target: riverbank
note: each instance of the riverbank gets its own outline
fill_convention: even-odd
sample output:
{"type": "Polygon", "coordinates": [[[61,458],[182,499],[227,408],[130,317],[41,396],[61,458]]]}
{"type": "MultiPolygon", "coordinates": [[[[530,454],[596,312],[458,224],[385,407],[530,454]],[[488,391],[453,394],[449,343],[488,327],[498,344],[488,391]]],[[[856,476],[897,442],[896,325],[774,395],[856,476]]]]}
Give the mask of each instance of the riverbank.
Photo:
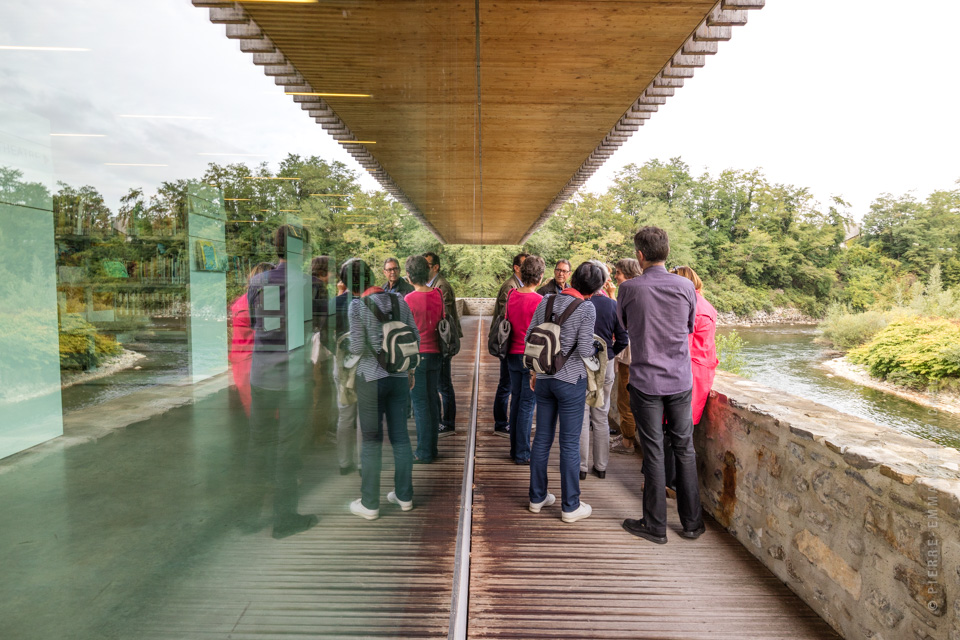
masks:
{"type": "Polygon", "coordinates": [[[758,310],[749,315],[739,316],[732,312],[718,312],[717,326],[753,326],[786,324],[797,325],[818,325],[820,320],[805,315],[797,309],[789,308],[776,308],[771,311],[758,310]]]}
{"type": "Polygon", "coordinates": [[[944,393],[933,393],[906,388],[871,377],[864,366],[851,363],[843,356],[822,362],[822,366],[833,374],[864,386],[900,397],[921,405],[960,416],[960,396],[944,393]]]}
{"type": "Polygon", "coordinates": [[[107,377],[125,369],[135,366],[138,361],[146,357],[143,354],[125,349],[120,354],[104,361],[100,366],[92,370],[77,372],[66,372],[61,374],[61,388],[66,388],[75,385],[89,382],[107,377]]]}

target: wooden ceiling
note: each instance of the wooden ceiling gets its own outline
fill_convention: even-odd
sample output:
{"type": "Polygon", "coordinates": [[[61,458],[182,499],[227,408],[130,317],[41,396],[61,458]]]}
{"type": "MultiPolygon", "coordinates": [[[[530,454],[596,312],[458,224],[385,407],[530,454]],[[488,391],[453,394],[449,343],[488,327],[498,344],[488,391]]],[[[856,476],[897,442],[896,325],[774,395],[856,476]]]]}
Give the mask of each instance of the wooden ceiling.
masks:
{"type": "Polygon", "coordinates": [[[535,230],[704,62],[704,56],[716,52],[718,41],[730,39],[730,27],[746,23],[746,9],[761,8],[764,0],[348,0],[299,3],[255,1],[192,0],[195,5],[210,8],[212,21],[227,24],[227,32],[290,94],[362,94],[370,97],[296,95],[292,97],[340,142],[371,141],[376,144],[346,144],[356,159],[445,243],[517,244],[535,230]]]}

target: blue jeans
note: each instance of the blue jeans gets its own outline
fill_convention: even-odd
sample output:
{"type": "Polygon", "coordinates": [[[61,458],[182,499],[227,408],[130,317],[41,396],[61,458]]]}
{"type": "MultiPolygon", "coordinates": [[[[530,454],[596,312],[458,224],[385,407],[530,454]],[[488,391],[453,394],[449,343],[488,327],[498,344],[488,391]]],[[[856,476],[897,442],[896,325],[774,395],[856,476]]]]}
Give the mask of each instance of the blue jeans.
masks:
{"type": "Polygon", "coordinates": [[[415,372],[415,386],[411,393],[417,433],[417,444],[416,455],[421,461],[428,462],[433,461],[438,455],[437,443],[440,413],[440,397],[438,393],[438,380],[440,375],[442,355],[432,353],[420,353],[421,361],[415,372]]]}
{"type": "Polygon", "coordinates": [[[551,378],[546,379],[540,378],[536,382],[537,429],[532,446],[530,470],[531,474],[529,496],[531,502],[542,502],[547,496],[547,466],[559,416],[560,466],[562,505],[563,512],[573,512],[580,506],[579,466],[579,443],[583,420],[587,387],[586,377],[579,379],[577,383],[567,383],[551,378]]]}
{"type": "Polygon", "coordinates": [[[495,396],[493,409],[494,415],[495,427],[499,429],[507,427],[509,423],[508,408],[508,404],[510,393],[510,376],[506,358],[500,361],[500,376],[495,396]]]}
{"type": "Polygon", "coordinates": [[[358,376],[356,382],[360,427],[362,434],[362,447],[361,456],[362,476],[361,489],[363,506],[369,509],[379,509],[380,482],[382,462],[383,423],[386,419],[387,432],[393,449],[395,464],[394,487],[398,498],[403,501],[411,501],[413,496],[412,475],[412,453],[405,415],[409,393],[408,377],[388,377],[369,382],[358,376]]]}
{"type": "Polygon", "coordinates": [[[530,371],[523,366],[523,354],[509,354],[506,360],[510,374],[511,390],[510,413],[510,425],[511,429],[510,438],[510,457],[516,461],[530,461],[530,433],[535,401],[535,393],[529,388],[530,371]]]}
{"type": "Polygon", "coordinates": [[[442,361],[438,386],[442,407],[440,417],[440,423],[444,426],[450,428],[455,428],[456,418],[456,401],[455,392],[452,380],[452,374],[451,357],[444,357],[442,361]]]}

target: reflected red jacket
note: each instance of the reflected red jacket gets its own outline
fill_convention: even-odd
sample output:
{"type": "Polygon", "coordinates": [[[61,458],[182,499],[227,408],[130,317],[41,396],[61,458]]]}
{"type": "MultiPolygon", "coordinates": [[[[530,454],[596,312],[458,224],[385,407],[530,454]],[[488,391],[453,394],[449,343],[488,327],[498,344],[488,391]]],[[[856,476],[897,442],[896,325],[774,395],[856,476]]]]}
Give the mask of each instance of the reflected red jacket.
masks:
{"type": "Polygon", "coordinates": [[[715,336],[717,313],[714,307],[697,291],[696,296],[696,312],[693,333],[689,335],[689,346],[691,358],[693,383],[692,398],[692,417],[694,425],[700,422],[707,398],[711,389],[718,361],[716,351],[715,336]]]}

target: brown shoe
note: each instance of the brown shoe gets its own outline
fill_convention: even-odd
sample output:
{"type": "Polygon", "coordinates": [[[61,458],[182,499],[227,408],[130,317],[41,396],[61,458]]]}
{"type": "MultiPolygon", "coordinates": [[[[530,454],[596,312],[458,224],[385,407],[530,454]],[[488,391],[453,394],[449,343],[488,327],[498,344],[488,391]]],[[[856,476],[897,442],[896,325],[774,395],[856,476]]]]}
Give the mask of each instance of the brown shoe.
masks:
{"type": "Polygon", "coordinates": [[[626,454],[634,454],[636,451],[636,447],[627,447],[622,442],[610,448],[610,451],[615,453],[626,454]]]}

